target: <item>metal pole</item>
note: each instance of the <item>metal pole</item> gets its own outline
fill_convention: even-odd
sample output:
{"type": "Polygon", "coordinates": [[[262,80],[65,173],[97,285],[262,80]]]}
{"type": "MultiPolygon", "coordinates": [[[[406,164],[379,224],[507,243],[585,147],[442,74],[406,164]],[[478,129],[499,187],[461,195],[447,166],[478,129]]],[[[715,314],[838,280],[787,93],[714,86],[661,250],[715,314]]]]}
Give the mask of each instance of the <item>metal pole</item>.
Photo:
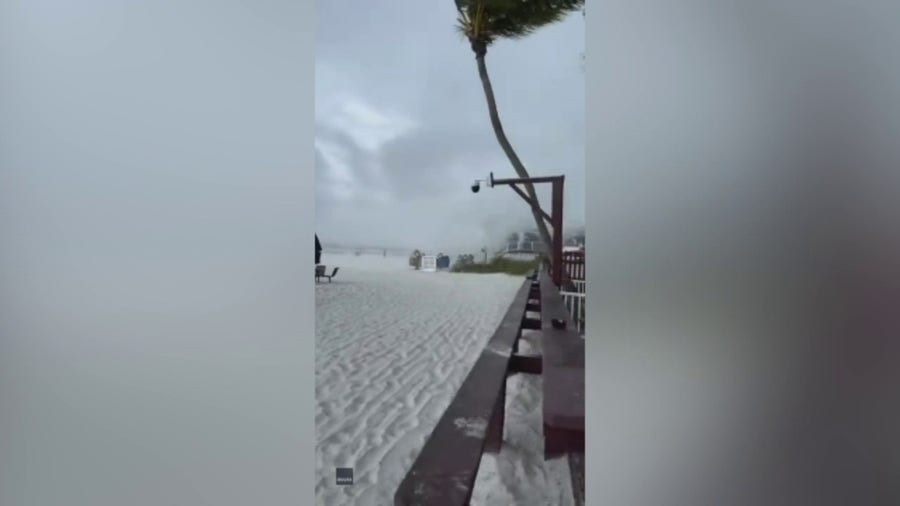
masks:
{"type": "Polygon", "coordinates": [[[551,214],[553,225],[552,249],[553,253],[552,275],[554,283],[557,287],[561,287],[563,278],[562,274],[563,264],[562,260],[563,236],[562,223],[563,225],[563,194],[564,176],[558,176],[552,180],[552,210],[551,214]]]}
{"type": "Polygon", "coordinates": [[[544,183],[551,183],[561,176],[540,176],[542,177],[516,178],[492,179],[492,185],[503,185],[529,183],[535,184],[544,183]]]}

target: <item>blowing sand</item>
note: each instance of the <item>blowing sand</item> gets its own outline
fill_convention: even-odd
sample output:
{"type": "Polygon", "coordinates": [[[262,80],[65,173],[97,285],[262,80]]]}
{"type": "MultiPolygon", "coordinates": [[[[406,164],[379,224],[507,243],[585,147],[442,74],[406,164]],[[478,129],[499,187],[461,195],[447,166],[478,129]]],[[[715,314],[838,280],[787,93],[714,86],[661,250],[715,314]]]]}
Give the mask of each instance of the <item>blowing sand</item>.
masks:
{"type": "MultiPolygon", "coordinates": [[[[504,275],[425,273],[409,269],[406,257],[324,254],[322,263],[341,267],[333,282],[316,285],[316,354],[317,500],[318,504],[391,505],[394,492],[505,313],[523,278],[504,275]],[[353,467],[355,484],[346,487],[335,484],[335,467],[353,467]]],[[[508,380],[506,426],[502,453],[483,456],[472,504],[570,505],[571,491],[566,460],[542,461],[540,377],[517,375],[508,380]]],[[[523,336],[522,352],[540,344],[530,336],[523,336]]]]}

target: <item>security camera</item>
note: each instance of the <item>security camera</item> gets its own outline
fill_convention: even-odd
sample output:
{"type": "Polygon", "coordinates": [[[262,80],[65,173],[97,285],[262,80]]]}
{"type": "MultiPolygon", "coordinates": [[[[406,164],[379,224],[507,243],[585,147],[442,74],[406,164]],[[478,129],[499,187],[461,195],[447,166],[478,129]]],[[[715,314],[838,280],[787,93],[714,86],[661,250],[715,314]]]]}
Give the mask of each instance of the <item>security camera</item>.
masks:
{"type": "Polygon", "coordinates": [[[473,193],[478,193],[480,189],[480,183],[476,181],[476,182],[472,184],[471,189],[473,193]]]}

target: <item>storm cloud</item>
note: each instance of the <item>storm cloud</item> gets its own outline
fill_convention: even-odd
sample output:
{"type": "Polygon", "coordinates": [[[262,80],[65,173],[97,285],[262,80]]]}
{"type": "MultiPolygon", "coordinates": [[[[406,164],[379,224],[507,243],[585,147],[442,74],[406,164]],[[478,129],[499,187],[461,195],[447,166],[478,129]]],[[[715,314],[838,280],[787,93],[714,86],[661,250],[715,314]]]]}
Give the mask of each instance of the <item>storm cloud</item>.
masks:
{"type": "MultiPolygon", "coordinates": [[[[472,181],[494,172],[497,177],[515,177],[494,136],[473,54],[455,27],[456,13],[453,2],[338,0],[319,4],[316,70],[316,188],[317,230],[325,243],[437,249],[460,251],[498,243],[508,231],[530,225],[532,217],[515,193],[503,188],[471,194],[472,181]]],[[[506,133],[532,175],[566,174],[566,224],[584,224],[584,27],[582,15],[575,15],[519,41],[500,41],[490,48],[487,62],[506,133]]],[[[549,207],[549,190],[538,191],[544,205],[549,207]]]]}

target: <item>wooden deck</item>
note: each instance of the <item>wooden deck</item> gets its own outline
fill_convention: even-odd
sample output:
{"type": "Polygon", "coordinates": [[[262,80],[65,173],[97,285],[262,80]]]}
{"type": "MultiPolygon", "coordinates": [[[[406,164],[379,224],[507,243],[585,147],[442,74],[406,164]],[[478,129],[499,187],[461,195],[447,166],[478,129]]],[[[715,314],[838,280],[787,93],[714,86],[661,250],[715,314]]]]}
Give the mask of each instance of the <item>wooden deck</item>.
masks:
{"type": "Polygon", "coordinates": [[[584,453],[584,389],[585,385],[584,362],[584,342],[577,330],[568,310],[549,276],[543,274],[540,278],[541,298],[541,324],[543,355],[542,365],[543,383],[543,421],[545,440],[545,457],[549,458],[573,452],[584,453]]]}

